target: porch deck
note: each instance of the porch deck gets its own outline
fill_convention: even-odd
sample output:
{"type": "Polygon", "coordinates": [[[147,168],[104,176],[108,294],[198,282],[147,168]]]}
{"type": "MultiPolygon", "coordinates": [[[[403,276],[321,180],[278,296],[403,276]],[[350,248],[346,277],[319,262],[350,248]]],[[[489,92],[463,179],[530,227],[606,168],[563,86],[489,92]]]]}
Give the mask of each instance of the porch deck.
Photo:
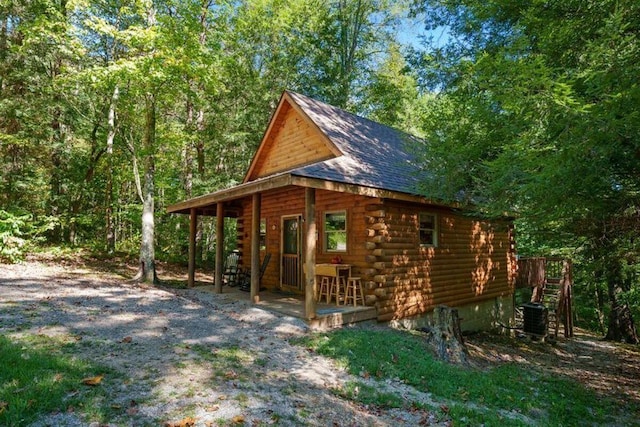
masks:
{"type": "MultiPolygon", "coordinates": [[[[304,296],[284,291],[261,291],[259,295],[260,299],[256,306],[266,310],[302,319],[313,329],[327,329],[364,321],[377,319],[376,307],[344,305],[338,306],[333,303],[329,304],[322,302],[318,302],[316,308],[316,318],[309,320],[304,319],[304,296]]],[[[250,294],[235,287],[224,286],[221,295],[224,298],[243,301],[250,301],[250,294]]],[[[196,286],[195,289],[205,292],[214,292],[214,285],[196,286]]]]}

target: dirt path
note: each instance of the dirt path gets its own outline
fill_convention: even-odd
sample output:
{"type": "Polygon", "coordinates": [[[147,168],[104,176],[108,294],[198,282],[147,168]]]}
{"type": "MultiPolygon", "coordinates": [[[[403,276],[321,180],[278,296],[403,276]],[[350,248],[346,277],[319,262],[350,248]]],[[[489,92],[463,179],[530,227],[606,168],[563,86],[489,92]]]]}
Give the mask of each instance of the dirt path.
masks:
{"type": "MultiPolygon", "coordinates": [[[[113,407],[123,408],[114,423],[121,425],[158,425],[158,421],[174,422],[192,413],[198,426],[227,425],[234,419],[244,421],[244,425],[325,426],[388,426],[439,425],[433,415],[423,410],[382,410],[359,405],[336,396],[331,390],[355,380],[332,361],[290,344],[288,340],[307,333],[306,325],[300,320],[261,310],[246,303],[195,290],[150,287],[130,284],[121,276],[81,264],[31,261],[20,265],[0,265],[0,333],[10,336],[28,333],[44,334],[80,343],[81,356],[112,367],[123,374],[124,380],[105,379],[103,387],[108,387],[113,407]]],[[[574,340],[544,345],[523,340],[514,345],[514,340],[478,335],[468,338],[473,363],[488,366],[514,361],[573,377],[603,394],[640,403],[640,353],[636,347],[612,345],[580,332],[574,340]]],[[[36,425],[77,426],[87,425],[74,414],[60,413],[39,421],[36,425]]],[[[419,395],[402,384],[389,382],[390,388],[415,396],[419,395]]],[[[425,395],[425,403],[438,405],[425,395]]]]}
{"type": "MultiPolygon", "coordinates": [[[[122,415],[114,423],[129,425],[158,425],[158,420],[173,422],[190,413],[196,418],[198,426],[223,425],[240,416],[245,425],[263,425],[357,426],[416,425],[430,414],[419,411],[412,412],[371,410],[335,396],[330,389],[342,386],[351,377],[330,360],[310,353],[303,348],[289,344],[288,339],[304,334],[308,329],[302,321],[257,309],[243,302],[230,301],[208,293],[184,289],[166,289],[129,284],[119,277],[76,266],[65,267],[32,262],[13,266],[0,265],[0,332],[9,336],[30,333],[43,334],[81,343],[82,357],[110,366],[124,373],[125,381],[103,381],[113,399],[109,404],[122,409],[122,415]]],[[[37,425],[75,426],[86,425],[73,414],[60,413],[42,420],[37,425]]]]}

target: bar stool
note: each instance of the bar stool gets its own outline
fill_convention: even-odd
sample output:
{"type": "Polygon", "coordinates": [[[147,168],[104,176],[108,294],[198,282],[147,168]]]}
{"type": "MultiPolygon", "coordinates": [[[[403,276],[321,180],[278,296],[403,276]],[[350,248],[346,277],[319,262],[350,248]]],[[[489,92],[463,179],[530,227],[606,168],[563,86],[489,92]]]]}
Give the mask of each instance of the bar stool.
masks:
{"type": "Polygon", "coordinates": [[[319,287],[317,299],[319,302],[324,295],[328,304],[330,302],[332,287],[332,281],[330,277],[326,276],[321,276],[320,286],[319,287]]]}
{"type": "Polygon", "coordinates": [[[335,297],[336,305],[339,306],[342,299],[346,302],[346,277],[338,275],[332,282],[331,291],[331,297],[335,297]]]}
{"type": "Polygon", "coordinates": [[[361,283],[360,277],[349,277],[347,281],[346,287],[345,300],[345,304],[349,304],[349,300],[353,301],[353,306],[357,305],[358,299],[364,306],[364,294],[361,283]]]}

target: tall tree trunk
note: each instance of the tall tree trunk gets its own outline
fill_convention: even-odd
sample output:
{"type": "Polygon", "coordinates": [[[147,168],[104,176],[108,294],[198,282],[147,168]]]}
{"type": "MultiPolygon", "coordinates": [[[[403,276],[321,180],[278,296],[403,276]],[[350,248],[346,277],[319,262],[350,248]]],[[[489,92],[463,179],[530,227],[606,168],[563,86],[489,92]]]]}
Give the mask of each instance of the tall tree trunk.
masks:
{"type": "Polygon", "coordinates": [[[116,105],[119,94],[119,89],[116,84],[111,99],[108,115],[107,153],[107,167],[106,198],[105,203],[106,207],[105,214],[106,241],[107,253],[112,254],[115,252],[115,228],[113,217],[113,146],[116,130],[115,124],[116,114],[116,105]]]}
{"type": "MultiPolygon", "coordinates": [[[[52,150],[51,156],[52,166],[50,181],[50,201],[49,214],[55,218],[63,211],[60,207],[62,195],[62,161],[60,151],[62,144],[62,135],[60,119],[60,109],[56,107],[53,113],[53,117],[51,122],[52,136],[50,143],[52,150]]],[[[63,241],[64,235],[62,221],[51,230],[51,241],[58,243],[63,241]]]]}
{"type": "Polygon", "coordinates": [[[193,180],[194,146],[194,107],[192,102],[188,98],[186,105],[186,122],[185,126],[187,137],[183,147],[183,169],[184,173],[183,180],[183,187],[187,198],[192,198],[193,180]]]}
{"type": "Polygon", "coordinates": [[[142,193],[143,197],[142,228],[140,255],[140,262],[138,274],[135,279],[142,282],[149,283],[157,283],[157,277],[155,267],[155,249],[154,242],[155,238],[154,215],[154,195],[155,187],[154,183],[155,173],[155,157],[154,159],[155,144],[156,108],[154,96],[147,93],[145,101],[145,126],[143,144],[145,152],[144,156],[145,162],[145,169],[143,189],[142,193]]]}
{"type": "Polygon", "coordinates": [[[630,308],[627,303],[621,302],[617,295],[624,291],[622,284],[622,277],[620,265],[620,261],[616,259],[610,258],[605,260],[605,265],[609,299],[611,306],[608,322],[608,330],[605,339],[615,341],[623,341],[633,344],[638,344],[640,341],[635,326],[630,308]]]}

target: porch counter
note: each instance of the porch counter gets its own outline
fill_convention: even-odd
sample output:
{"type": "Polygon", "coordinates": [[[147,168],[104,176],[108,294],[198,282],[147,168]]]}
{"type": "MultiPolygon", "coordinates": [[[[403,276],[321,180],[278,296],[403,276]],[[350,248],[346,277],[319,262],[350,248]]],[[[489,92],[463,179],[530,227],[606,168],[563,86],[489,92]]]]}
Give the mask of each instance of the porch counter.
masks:
{"type": "Polygon", "coordinates": [[[345,299],[346,285],[347,280],[351,275],[351,264],[340,264],[327,263],[323,264],[315,264],[316,286],[319,290],[316,299],[319,302],[324,295],[328,304],[332,298],[335,298],[336,305],[340,305],[340,301],[345,299]],[[320,285],[317,284],[318,278],[321,276],[320,285]]]}
{"type": "Polygon", "coordinates": [[[343,276],[347,277],[351,276],[351,264],[340,264],[324,263],[322,264],[315,264],[315,272],[316,276],[323,276],[334,277],[343,276]]]}

